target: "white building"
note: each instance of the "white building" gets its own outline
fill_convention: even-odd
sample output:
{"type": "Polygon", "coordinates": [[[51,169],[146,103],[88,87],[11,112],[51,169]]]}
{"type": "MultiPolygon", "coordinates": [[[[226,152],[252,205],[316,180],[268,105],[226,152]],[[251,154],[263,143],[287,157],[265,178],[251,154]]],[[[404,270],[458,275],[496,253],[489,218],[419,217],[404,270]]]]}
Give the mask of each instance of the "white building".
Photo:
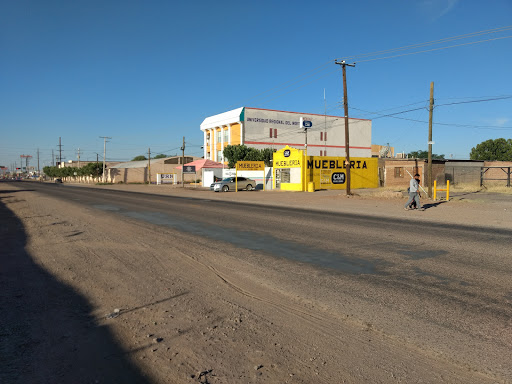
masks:
{"type": "MultiPolygon", "coordinates": [[[[227,145],[242,144],[259,149],[272,148],[278,150],[287,146],[304,149],[306,140],[306,134],[300,126],[300,119],[311,122],[311,127],[307,129],[307,154],[314,156],[345,156],[345,128],[344,117],[262,109],[245,107],[236,109],[206,118],[199,127],[204,133],[204,159],[223,162],[222,151],[227,145]]],[[[349,118],[350,155],[354,157],[371,157],[371,120],[349,118]]]]}

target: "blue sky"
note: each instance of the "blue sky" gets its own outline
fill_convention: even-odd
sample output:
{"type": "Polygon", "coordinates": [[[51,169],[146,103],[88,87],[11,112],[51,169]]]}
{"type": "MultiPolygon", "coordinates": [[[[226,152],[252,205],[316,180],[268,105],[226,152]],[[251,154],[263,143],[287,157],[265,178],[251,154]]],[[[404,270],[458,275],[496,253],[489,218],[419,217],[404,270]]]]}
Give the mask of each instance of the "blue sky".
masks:
{"type": "MultiPolygon", "coordinates": [[[[204,1],[184,2],[162,1],[114,1],[0,0],[0,165],[9,166],[20,159],[21,154],[32,155],[34,165],[39,147],[41,166],[48,165],[61,137],[65,160],[76,159],[78,147],[83,161],[103,154],[103,136],[113,137],[107,145],[108,159],[127,160],[148,152],[172,155],[180,152],[182,137],[186,137],[188,154],[201,156],[202,134],[198,127],[205,117],[243,106],[324,114],[324,88],[329,115],[341,115],[342,84],[340,68],[334,64],[334,59],[398,48],[512,25],[512,2],[508,0],[479,1],[475,0],[317,1],[204,1]]],[[[373,118],[372,143],[394,145],[396,152],[427,149],[428,127],[428,103],[430,82],[435,82],[434,152],[457,158],[467,158],[472,147],[488,138],[512,137],[512,98],[474,103],[443,105],[512,95],[512,32],[512,28],[467,38],[386,54],[355,57],[356,68],[348,68],[349,113],[351,117],[373,118]],[[421,109],[388,117],[378,117],[421,107],[421,109]],[[472,44],[467,43],[490,39],[496,40],[472,44]],[[382,59],[406,53],[414,54],[382,59]],[[437,48],[467,44],[445,49],[437,48]]]]}

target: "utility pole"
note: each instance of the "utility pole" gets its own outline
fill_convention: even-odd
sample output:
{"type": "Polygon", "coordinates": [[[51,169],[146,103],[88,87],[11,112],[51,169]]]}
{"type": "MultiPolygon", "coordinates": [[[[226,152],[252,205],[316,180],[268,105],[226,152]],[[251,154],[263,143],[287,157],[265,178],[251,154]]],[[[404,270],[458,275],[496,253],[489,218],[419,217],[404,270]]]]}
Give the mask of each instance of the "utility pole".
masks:
{"type": "Polygon", "coordinates": [[[40,175],[40,169],[39,154],[39,147],[37,150],[37,156],[38,172],[38,178],[40,175]]]}
{"type": "Polygon", "coordinates": [[[62,152],[61,137],[59,137],[59,167],[61,166],[62,158],[62,152]]]}
{"type": "Polygon", "coordinates": [[[99,174],[99,158],[98,160],[99,155],[100,154],[96,153],[97,157],[96,155],[96,178],[98,178],[99,174]]]}
{"type": "Polygon", "coordinates": [[[80,148],[78,148],[78,168],[80,168],[80,148]]]}
{"type": "Polygon", "coordinates": [[[324,142],[324,156],[326,156],[326,148],[327,142],[326,138],[327,128],[327,124],[326,111],[327,113],[326,104],[326,98],[325,87],[324,89],[324,138],[323,136],[324,142]]]}
{"type": "Polygon", "coordinates": [[[55,166],[54,157],[54,151],[52,148],[52,166],[55,166]]]}
{"type": "Polygon", "coordinates": [[[151,184],[151,167],[150,169],[151,161],[151,155],[150,148],[148,148],[148,176],[149,184],[151,184]]]}
{"type": "Polygon", "coordinates": [[[432,196],[433,185],[432,174],[432,121],[433,117],[434,97],[434,82],[431,82],[430,89],[430,96],[429,119],[429,124],[428,147],[428,195],[430,199],[432,196]]]}
{"type": "Polygon", "coordinates": [[[110,137],[99,137],[104,139],[104,148],[103,165],[102,182],[105,183],[105,171],[106,165],[105,167],[106,155],[106,145],[107,139],[113,139],[110,137]]]}
{"type": "Polygon", "coordinates": [[[340,61],[336,60],[335,64],[342,66],[343,82],[344,96],[344,100],[345,138],[345,145],[346,159],[345,163],[347,172],[346,173],[346,192],[347,196],[351,195],[351,189],[350,191],[351,183],[351,176],[350,155],[349,150],[350,146],[349,137],[349,129],[348,106],[347,86],[346,81],[346,66],[355,67],[355,63],[351,64],[347,64],[344,60],[340,61]]]}
{"type": "MultiPolygon", "coordinates": [[[[305,142],[304,151],[305,151],[304,155],[307,156],[307,134],[308,128],[306,127],[304,127],[305,138],[305,142]]],[[[303,121],[301,117],[300,122],[301,120],[301,126],[303,125],[302,121],[303,121]]]]}
{"type": "Polygon", "coordinates": [[[185,137],[183,137],[183,144],[181,148],[180,148],[182,151],[182,162],[181,160],[182,166],[182,186],[184,189],[184,163],[185,155],[184,157],[185,145],[185,137]]]}

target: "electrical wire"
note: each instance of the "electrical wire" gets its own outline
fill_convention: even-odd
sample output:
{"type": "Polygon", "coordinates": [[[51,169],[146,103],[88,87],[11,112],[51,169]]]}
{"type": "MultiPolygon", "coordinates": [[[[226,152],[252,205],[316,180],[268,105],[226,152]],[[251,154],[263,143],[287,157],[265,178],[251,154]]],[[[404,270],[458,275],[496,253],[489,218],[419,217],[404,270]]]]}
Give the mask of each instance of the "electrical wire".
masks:
{"type": "Polygon", "coordinates": [[[510,38],[512,38],[512,34],[511,36],[508,36],[496,38],[477,41],[454,45],[445,47],[435,48],[432,49],[413,52],[396,55],[389,56],[376,58],[357,61],[357,63],[367,62],[387,59],[399,57],[411,55],[422,53],[430,52],[452,48],[457,47],[492,41],[510,38]]]}
{"type": "Polygon", "coordinates": [[[419,43],[386,50],[378,51],[369,53],[350,56],[339,60],[355,60],[359,58],[384,54],[400,51],[432,45],[439,44],[451,41],[459,40],[491,33],[496,33],[510,30],[512,29],[512,25],[509,26],[479,31],[461,35],[431,41],[423,43],[419,43]]]}

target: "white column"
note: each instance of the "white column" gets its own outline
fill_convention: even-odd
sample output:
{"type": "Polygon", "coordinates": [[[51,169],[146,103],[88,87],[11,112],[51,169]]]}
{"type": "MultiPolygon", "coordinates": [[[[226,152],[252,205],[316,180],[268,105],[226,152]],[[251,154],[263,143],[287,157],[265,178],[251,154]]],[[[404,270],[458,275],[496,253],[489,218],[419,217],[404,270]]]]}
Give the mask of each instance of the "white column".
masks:
{"type": "Polygon", "coordinates": [[[221,160],[223,163],[223,157],[224,141],[224,130],[225,126],[221,126],[221,132],[220,130],[221,134],[221,160]]]}
{"type": "Polygon", "coordinates": [[[228,124],[228,145],[231,145],[231,124],[228,124]]]}
{"type": "Polygon", "coordinates": [[[240,126],[240,144],[243,145],[244,143],[243,125],[243,122],[241,121],[239,122],[240,126]]]}
{"type": "Polygon", "coordinates": [[[207,158],[206,153],[207,155],[207,134],[206,130],[203,131],[204,135],[204,142],[203,146],[204,144],[203,150],[204,148],[204,154],[203,156],[205,160],[207,158]]]}
{"type": "Polygon", "coordinates": [[[216,150],[216,128],[212,128],[212,136],[211,141],[212,145],[211,148],[212,159],[213,161],[217,161],[216,150]]]}

